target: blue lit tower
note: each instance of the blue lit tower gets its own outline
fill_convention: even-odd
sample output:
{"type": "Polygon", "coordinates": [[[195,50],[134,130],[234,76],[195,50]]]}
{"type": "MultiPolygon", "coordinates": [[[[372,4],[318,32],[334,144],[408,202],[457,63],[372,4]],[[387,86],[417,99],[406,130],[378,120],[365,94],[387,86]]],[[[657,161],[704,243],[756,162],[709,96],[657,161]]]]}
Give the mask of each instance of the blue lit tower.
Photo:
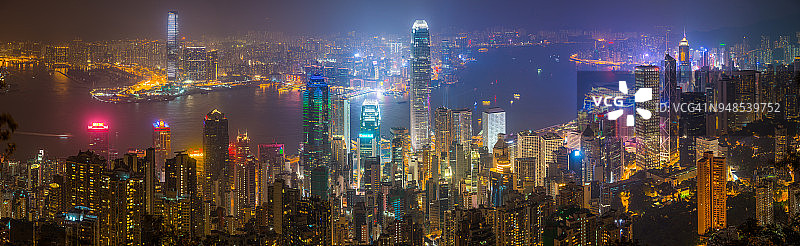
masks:
{"type": "Polygon", "coordinates": [[[361,123],[359,133],[359,149],[361,158],[368,157],[372,157],[376,156],[377,145],[380,133],[380,111],[378,101],[374,99],[367,99],[362,103],[362,108],[360,121],[361,123]]]}
{"type": "Polygon", "coordinates": [[[179,58],[179,41],[178,43],[179,36],[178,15],[176,11],[172,11],[168,13],[167,33],[166,52],[166,61],[167,81],[172,82],[177,81],[179,58]]]}
{"type": "Polygon", "coordinates": [[[329,113],[330,103],[329,88],[323,76],[318,75],[314,75],[310,77],[303,95],[303,123],[302,164],[306,173],[305,177],[311,177],[311,183],[306,182],[306,188],[311,188],[311,194],[325,198],[327,193],[327,170],[330,160],[331,152],[331,148],[329,136],[329,113]]]}
{"type": "Polygon", "coordinates": [[[430,91],[429,86],[431,78],[430,45],[430,38],[428,26],[425,20],[416,20],[412,27],[412,41],[413,39],[411,62],[410,61],[411,76],[409,96],[410,100],[410,112],[411,140],[413,149],[417,150],[429,142],[429,116],[430,112],[429,101],[430,91]]]}

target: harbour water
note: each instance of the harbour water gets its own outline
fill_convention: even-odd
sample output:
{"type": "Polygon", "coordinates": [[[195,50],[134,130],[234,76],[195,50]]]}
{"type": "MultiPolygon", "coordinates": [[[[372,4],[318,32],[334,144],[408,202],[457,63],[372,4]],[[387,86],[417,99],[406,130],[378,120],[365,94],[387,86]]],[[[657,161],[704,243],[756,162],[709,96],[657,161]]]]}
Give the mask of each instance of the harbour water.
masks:
{"type": "MultiPolygon", "coordinates": [[[[250,87],[183,96],[171,101],[159,102],[114,104],[97,101],[88,94],[91,88],[98,85],[73,81],[62,74],[33,69],[25,71],[15,71],[9,81],[15,84],[16,90],[0,95],[0,112],[10,113],[19,124],[18,133],[11,138],[17,145],[16,159],[33,158],[39,149],[45,149],[49,157],[65,157],[86,149],[88,138],[85,127],[91,122],[102,121],[110,125],[110,145],[122,154],[130,148],[145,148],[152,145],[152,123],[160,118],[171,126],[173,150],[198,149],[202,144],[203,115],[216,108],[228,117],[231,137],[239,131],[248,132],[253,144],[279,142],[287,144],[287,153],[296,153],[302,133],[300,91],[280,92],[274,88],[250,87]],[[65,138],[58,135],[72,135],[65,138]]],[[[507,131],[512,132],[545,127],[566,122],[575,118],[575,65],[567,60],[569,47],[513,47],[492,49],[484,53],[475,52],[476,59],[458,73],[460,83],[433,88],[430,100],[432,107],[473,108],[474,134],[480,133],[478,121],[484,108],[499,106],[507,111],[507,131]]],[[[351,100],[351,131],[356,135],[361,104],[366,97],[377,97],[381,103],[381,135],[388,137],[390,127],[409,125],[409,106],[406,99],[373,94],[351,100]]]]}

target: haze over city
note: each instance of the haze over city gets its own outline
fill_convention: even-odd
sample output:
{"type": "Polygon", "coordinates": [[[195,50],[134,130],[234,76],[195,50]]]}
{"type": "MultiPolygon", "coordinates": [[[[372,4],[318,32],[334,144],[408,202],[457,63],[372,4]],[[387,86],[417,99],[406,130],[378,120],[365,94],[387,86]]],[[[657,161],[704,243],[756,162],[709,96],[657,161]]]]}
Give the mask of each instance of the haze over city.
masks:
{"type": "Polygon", "coordinates": [[[0,244],[31,245],[796,245],[800,238],[800,50],[800,1],[671,1],[355,1],[90,1],[77,2],[0,1],[0,244]]]}

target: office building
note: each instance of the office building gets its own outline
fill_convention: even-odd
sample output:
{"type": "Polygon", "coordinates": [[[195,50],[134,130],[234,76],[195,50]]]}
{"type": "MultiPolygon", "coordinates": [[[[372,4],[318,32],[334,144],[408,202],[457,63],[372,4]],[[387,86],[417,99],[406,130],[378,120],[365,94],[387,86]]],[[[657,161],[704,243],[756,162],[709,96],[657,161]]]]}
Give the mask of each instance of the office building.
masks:
{"type": "Polygon", "coordinates": [[[155,164],[156,174],[158,178],[159,182],[164,182],[164,163],[171,153],[171,132],[170,128],[168,124],[162,120],[159,120],[153,123],[153,147],[155,150],[156,157],[155,158],[155,164]]]}
{"type": "Polygon", "coordinates": [[[109,126],[102,122],[92,122],[88,127],[89,143],[88,150],[98,155],[105,160],[109,162],[109,126]]]}
{"type": "Polygon", "coordinates": [[[434,137],[435,145],[434,149],[437,154],[444,153],[442,157],[446,157],[454,138],[453,137],[453,115],[451,110],[445,107],[440,107],[435,110],[434,115],[434,137]]]}
{"type": "Polygon", "coordinates": [[[229,159],[228,146],[229,142],[228,127],[228,120],[222,112],[215,109],[206,115],[204,119],[203,140],[204,161],[206,176],[206,185],[204,185],[204,200],[211,200],[216,206],[220,206],[224,205],[222,199],[226,191],[225,187],[229,187],[228,179],[233,175],[230,173],[228,163],[229,159]]]}
{"type": "Polygon", "coordinates": [[[167,77],[167,82],[177,82],[179,79],[179,53],[180,45],[179,40],[180,38],[179,33],[178,14],[175,10],[168,13],[167,28],[167,34],[166,55],[167,67],[166,65],[167,77]]]}
{"type": "Polygon", "coordinates": [[[492,148],[495,144],[497,139],[497,134],[506,134],[506,118],[505,111],[498,107],[488,109],[482,113],[482,118],[481,122],[482,130],[482,135],[484,146],[489,149],[490,153],[493,151],[492,148]]]}
{"type": "Polygon", "coordinates": [[[412,51],[410,65],[411,73],[411,79],[409,91],[411,121],[410,126],[412,146],[414,150],[418,150],[423,146],[430,143],[429,134],[430,94],[431,67],[430,50],[430,36],[427,22],[424,20],[416,20],[412,27],[412,51]]]}
{"type": "Polygon", "coordinates": [[[199,46],[193,46],[189,47],[185,47],[183,50],[183,68],[184,78],[193,81],[205,81],[211,79],[208,73],[208,55],[205,47],[199,46]]]}
{"type": "Polygon", "coordinates": [[[381,121],[380,108],[376,99],[366,99],[363,103],[361,109],[359,136],[359,154],[360,158],[378,156],[378,151],[379,149],[378,142],[380,138],[380,125],[381,121]]]}
{"type": "Polygon", "coordinates": [[[466,148],[468,148],[471,146],[473,134],[472,123],[472,111],[468,107],[463,109],[456,109],[452,110],[452,116],[453,126],[452,130],[453,142],[457,142],[466,148]]]}
{"type": "Polygon", "coordinates": [[[678,55],[678,83],[682,88],[684,92],[690,92],[695,91],[696,88],[694,88],[692,71],[691,64],[692,60],[691,59],[689,43],[684,34],[683,39],[679,42],[678,55]]]}
{"type": "Polygon", "coordinates": [[[406,174],[410,164],[411,152],[410,137],[407,129],[405,128],[396,127],[391,129],[391,132],[393,137],[391,141],[391,163],[390,178],[392,183],[392,187],[397,188],[404,188],[406,184],[406,174]]]}
{"type": "Polygon", "coordinates": [[[331,147],[329,135],[329,125],[330,101],[329,88],[324,77],[317,75],[311,75],[302,96],[303,108],[302,122],[303,126],[301,164],[303,167],[304,176],[308,178],[303,184],[304,189],[312,194],[327,194],[328,186],[316,185],[312,186],[312,184],[327,184],[328,180],[328,169],[331,159],[331,147]]]}

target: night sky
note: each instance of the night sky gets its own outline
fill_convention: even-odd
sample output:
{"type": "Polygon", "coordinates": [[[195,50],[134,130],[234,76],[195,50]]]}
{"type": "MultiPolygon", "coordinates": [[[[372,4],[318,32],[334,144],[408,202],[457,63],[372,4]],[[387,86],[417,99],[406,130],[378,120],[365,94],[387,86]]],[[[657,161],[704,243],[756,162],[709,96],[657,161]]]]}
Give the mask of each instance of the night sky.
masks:
{"type": "Polygon", "coordinates": [[[545,1],[467,0],[422,1],[418,0],[390,1],[322,0],[260,1],[253,0],[199,1],[182,0],[176,1],[144,0],[134,1],[81,0],[77,1],[50,0],[39,1],[0,0],[0,40],[48,39],[67,40],[78,37],[88,40],[128,38],[162,38],[168,10],[180,11],[183,34],[189,38],[198,38],[204,34],[221,35],[250,30],[278,30],[293,33],[324,33],[356,30],[368,32],[401,33],[409,28],[414,19],[426,18],[433,28],[475,29],[498,26],[523,27],[532,30],[562,28],[562,27],[612,29],[619,31],[642,31],[658,25],[669,25],[679,29],[685,26],[689,32],[711,32],[733,28],[760,28],[766,26],[794,31],[800,25],[800,0],[770,0],[766,1],[744,0],[681,0],[677,1],[627,0],[614,1],[574,0],[545,1]]]}

